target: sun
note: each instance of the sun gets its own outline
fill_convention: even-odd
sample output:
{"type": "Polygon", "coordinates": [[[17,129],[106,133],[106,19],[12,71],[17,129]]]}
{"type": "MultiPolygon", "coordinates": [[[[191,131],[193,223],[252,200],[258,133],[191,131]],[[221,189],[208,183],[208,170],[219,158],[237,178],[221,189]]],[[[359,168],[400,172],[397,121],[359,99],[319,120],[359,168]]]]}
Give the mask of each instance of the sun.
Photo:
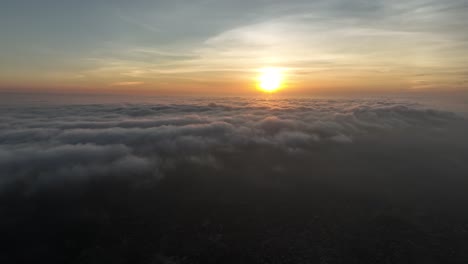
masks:
{"type": "Polygon", "coordinates": [[[277,68],[265,68],[261,70],[261,73],[258,79],[258,85],[259,89],[265,92],[272,93],[276,91],[281,88],[282,83],[283,79],[283,75],[281,69],[277,68]]]}

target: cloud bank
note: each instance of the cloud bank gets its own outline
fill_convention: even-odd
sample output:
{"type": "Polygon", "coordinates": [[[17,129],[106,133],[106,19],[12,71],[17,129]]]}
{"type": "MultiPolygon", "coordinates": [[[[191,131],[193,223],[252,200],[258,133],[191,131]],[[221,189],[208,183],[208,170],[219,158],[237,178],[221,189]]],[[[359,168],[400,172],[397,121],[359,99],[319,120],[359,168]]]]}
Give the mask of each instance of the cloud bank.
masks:
{"type": "Polygon", "coordinates": [[[354,100],[298,99],[201,98],[197,100],[182,100],[161,104],[103,104],[67,106],[51,105],[3,108],[1,116],[0,147],[1,186],[6,189],[9,184],[21,182],[31,188],[74,182],[83,182],[102,177],[126,177],[135,181],[158,181],[164,178],[168,171],[186,163],[218,169],[220,173],[233,169],[231,155],[242,157],[240,167],[258,166],[258,174],[262,174],[271,167],[288,170],[293,164],[310,173],[299,173],[316,180],[344,182],[358,185],[359,180],[374,181],[389,169],[398,171],[385,180],[396,182],[403,179],[401,175],[410,173],[404,181],[425,181],[426,174],[442,173],[452,171],[457,175],[466,174],[468,167],[462,162],[467,156],[468,145],[462,132],[468,127],[465,119],[451,112],[428,109],[413,103],[386,99],[354,100]],[[271,166],[257,162],[251,158],[267,160],[271,166]],[[341,177],[359,174],[357,179],[341,177]],[[263,151],[263,157],[253,157],[263,151]],[[339,166],[350,171],[340,171],[339,166]]]}
{"type": "Polygon", "coordinates": [[[468,166],[467,120],[456,113],[429,108],[410,101],[391,99],[288,99],[272,98],[165,98],[157,103],[119,103],[70,105],[64,106],[38,102],[33,105],[2,105],[0,112],[0,228],[4,253],[0,258],[5,263],[30,263],[38,259],[47,259],[49,263],[341,263],[458,263],[466,258],[466,232],[468,197],[466,193],[468,166]]]}

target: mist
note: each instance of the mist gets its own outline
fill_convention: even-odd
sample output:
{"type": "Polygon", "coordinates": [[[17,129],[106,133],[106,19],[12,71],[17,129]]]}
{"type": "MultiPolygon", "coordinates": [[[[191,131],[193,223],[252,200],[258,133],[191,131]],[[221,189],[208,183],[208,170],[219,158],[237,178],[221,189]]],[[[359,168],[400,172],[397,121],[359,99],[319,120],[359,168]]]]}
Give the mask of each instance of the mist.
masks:
{"type": "Polygon", "coordinates": [[[240,263],[298,263],[302,261],[332,263],[458,263],[466,258],[466,232],[468,197],[466,193],[468,166],[467,120],[459,104],[430,105],[434,101],[392,97],[344,98],[269,97],[199,97],[147,98],[141,101],[112,97],[104,103],[45,101],[5,104],[0,109],[0,179],[2,248],[6,251],[0,257],[4,262],[44,259],[49,263],[240,263]]]}

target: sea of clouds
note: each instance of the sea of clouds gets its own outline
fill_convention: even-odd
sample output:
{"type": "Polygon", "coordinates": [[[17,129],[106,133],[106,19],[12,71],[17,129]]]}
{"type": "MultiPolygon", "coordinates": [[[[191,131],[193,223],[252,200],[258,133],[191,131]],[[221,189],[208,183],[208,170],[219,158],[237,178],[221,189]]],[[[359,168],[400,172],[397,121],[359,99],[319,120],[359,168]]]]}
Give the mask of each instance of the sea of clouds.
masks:
{"type": "Polygon", "coordinates": [[[24,190],[33,191],[39,188],[61,186],[109,177],[126,178],[134,182],[158,182],[165,178],[168,170],[179,169],[187,164],[218,171],[220,176],[239,172],[238,177],[257,177],[269,174],[282,174],[280,182],[286,183],[297,176],[349,186],[392,191],[392,187],[416,194],[415,189],[443,193],[450,189],[457,194],[455,186],[467,183],[468,167],[468,143],[466,136],[468,121],[457,113],[432,109],[411,101],[386,99],[228,98],[180,98],[163,100],[156,103],[61,104],[5,105],[0,109],[0,189],[20,184],[24,190]]]}
{"type": "Polygon", "coordinates": [[[5,263],[24,262],[47,259],[49,263],[279,263],[420,263],[462,263],[466,259],[468,188],[468,120],[463,113],[438,107],[416,100],[389,98],[356,99],[255,97],[245,98],[172,97],[137,100],[93,98],[94,102],[82,101],[67,102],[54,99],[5,103],[0,106],[0,228],[4,253],[0,257],[5,263]]]}

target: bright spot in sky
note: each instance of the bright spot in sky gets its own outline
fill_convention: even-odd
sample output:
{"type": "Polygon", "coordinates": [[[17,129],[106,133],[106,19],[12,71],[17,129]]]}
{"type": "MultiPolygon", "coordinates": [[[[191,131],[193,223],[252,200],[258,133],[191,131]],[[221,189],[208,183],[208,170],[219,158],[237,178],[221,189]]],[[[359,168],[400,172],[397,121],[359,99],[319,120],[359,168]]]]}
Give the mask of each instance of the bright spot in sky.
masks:
{"type": "Polygon", "coordinates": [[[283,78],[283,75],[281,70],[277,68],[265,68],[261,70],[261,74],[259,77],[259,87],[262,91],[271,93],[277,91],[281,86],[283,78]]]}

